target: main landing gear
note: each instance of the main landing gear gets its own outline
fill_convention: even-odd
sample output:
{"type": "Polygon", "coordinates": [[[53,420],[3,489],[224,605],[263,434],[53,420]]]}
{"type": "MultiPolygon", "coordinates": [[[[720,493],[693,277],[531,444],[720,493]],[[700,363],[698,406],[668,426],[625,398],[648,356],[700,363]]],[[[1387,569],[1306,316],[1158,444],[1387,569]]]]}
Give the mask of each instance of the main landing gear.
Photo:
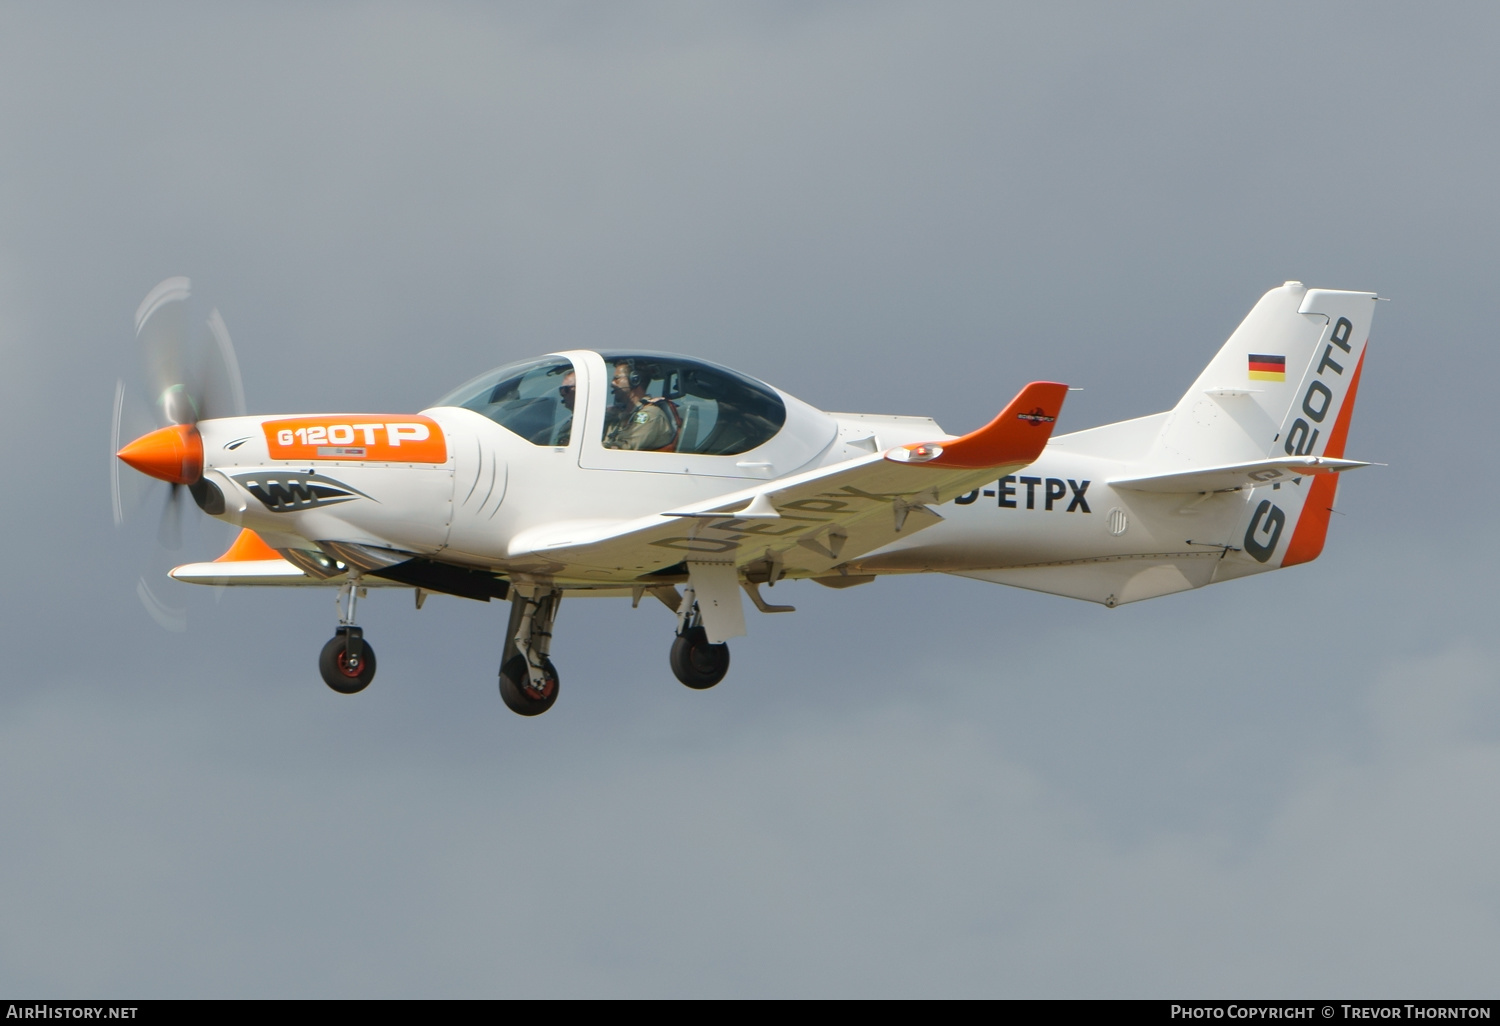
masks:
{"type": "MultiPolygon", "coordinates": [[[[549,656],[553,628],[562,596],[561,590],[543,585],[512,585],[511,610],[499,675],[499,692],[507,707],[521,716],[535,716],[547,711],[556,701],[560,685],[558,673],[549,656]]],[[[342,694],[354,694],[366,689],[377,671],[375,653],[354,621],[357,600],[366,594],[356,575],[340,586],[336,602],[340,620],[334,637],[325,644],[319,656],[319,671],[330,688],[342,694]]],[[[690,688],[701,691],[715,686],[726,676],[731,659],[727,644],[710,642],[692,587],[677,601],[678,627],[670,652],[670,664],[677,679],[690,688]]]]}
{"type": "Polygon", "coordinates": [[[559,688],[558,674],[548,655],[555,619],[562,594],[559,590],[535,585],[524,595],[520,586],[513,586],[511,612],[499,676],[499,691],[506,706],[519,715],[536,716],[550,709],[556,700],[559,688]]]}
{"type": "Polygon", "coordinates": [[[694,591],[690,587],[679,610],[678,632],[670,651],[670,665],[678,680],[688,687],[697,690],[712,688],[724,678],[729,668],[730,654],[726,643],[709,643],[694,591]]]}
{"type": "Polygon", "coordinates": [[[335,636],[326,643],[319,656],[319,669],[324,681],[331,689],[342,694],[358,693],[368,686],[375,674],[376,662],[373,648],[364,640],[362,629],[354,624],[354,615],[357,598],[364,596],[365,589],[359,586],[357,577],[351,579],[340,588],[336,602],[340,614],[335,636]]]}

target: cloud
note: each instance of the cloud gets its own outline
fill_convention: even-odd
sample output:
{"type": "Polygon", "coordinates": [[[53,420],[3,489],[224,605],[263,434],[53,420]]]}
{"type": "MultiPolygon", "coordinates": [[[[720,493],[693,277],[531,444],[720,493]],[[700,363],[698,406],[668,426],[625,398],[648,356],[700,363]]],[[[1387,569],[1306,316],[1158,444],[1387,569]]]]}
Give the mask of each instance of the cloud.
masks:
{"type": "MultiPolygon", "coordinates": [[[[1495,699],[1487,537],[1497,482],[1489,473],[1495,137],[1481,131],[1497,94],[1490,9],[1140,8],[760,4],[236,9],[0,9],[0,422],[0,512],[9,545],[0,602],[0,983],[15,992],[154,994],[980,994],[1471,993],[1494,977],[1495,699]],[[184,272],[231,325],[253,410],[414,409],[483,368],[566,344],[681,350],[741,367],[821,406],[935,416],[953,430],[982,423],[1029,377],[1072,381],[1067,429],[1166,409],[1266,287],[1286,279],[1384,291],[1350,453],[1386,462],[1343,483],[1330,548],[1313,566],[1109,612],[957,579],[888,580],[843,594],[794,589],[797,617],[755,618],[725,686],[686,696],[665,671],[666,614],[569,601],[558,629],[565,697],[541,722],[510,718],[493,692],[503,609],[437,597],[418,615],[405,595],[362,602],[382,674],[367,694],[345,701],[318,684],[311,659],[334,625],[327,594],[170,592],[190,632],[158,633],[133,593],[153,559],[157,486],[124,531],[113,530],[104,466],[115,377],[134,372],[129,316],[151,283],[184,272]]],[[[218,552],[190,531],[184,559],[218,552]]]]}
{"type": "Polygon", "coordinates": [[[678,994],[1163,996],[1441,993],[1477,997],[1500,945],[1492,867],[1500,853],[1500,830],[1485,813],[1500,792],[1500,744],[1473,717],[1500,697],[1492,653],[1458,651],[1398,665],[1368,687],[1364,751],[1302,765],[1244,844],[1206,824],[1121,838],[1104,815],[979,725],[904,701],[883,701],[838,723],[778,721],[715,738],[624,722],[613,737],[592,739],[590,757],[497,732],[492,752],[445,757],[420,744],[368,745],[317,721],[303,722],[243,691],[151,709],[89,703],[55,690],[0,728],[0,803],[6,811],[3,982],[14,991],[148,995],[678,994]],[[1435,692],[1444,716],[1422,719],[1398,710],[1431,705],[1435,692]]]}

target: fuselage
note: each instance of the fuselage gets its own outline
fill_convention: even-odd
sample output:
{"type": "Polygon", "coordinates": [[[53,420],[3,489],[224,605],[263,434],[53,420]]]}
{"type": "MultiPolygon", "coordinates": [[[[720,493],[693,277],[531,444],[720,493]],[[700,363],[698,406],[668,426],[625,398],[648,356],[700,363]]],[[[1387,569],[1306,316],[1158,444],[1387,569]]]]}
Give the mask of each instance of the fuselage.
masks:
{"type": "MultiPolygon", "coordinates": [[[[486,416],[493,403],[443,404],[412,415],[328,414],[246,417],[201,422],[205,479],[221,492],[224,504],[213,515],[255,531],[279,551],[328,551],[328,543],[415,556],[507,574],[545,571],[521,556],[534,533],[574,525],[580,532],[701,502],[765,482],[907,444],[952,438],[929,418],[823,412],[766,385],[783,411],[780,426],[757,444],[737,452],[633,451],[606,446],[612,404],[624,406],[611,387],[611,362],[594,351],[554,354],[551,378],[574,382],[573,409],[565,411],[547,395],[524,397],[527,438],[517,431],[513,411],[486,416]]],[[[1130,433],[1113,424],[1106,456],[1085,432],[1055,437],[1034,465],[940,507],[943,521],[870,553],[854,554],[842,571],[859,575],[923,572],[973,573],[1169,554],[1178,560],[1216,561],[1223,555],[1246,498],[1237,492],[1193,498],[1119,491],[1108,485],[1132,460],[1130,433]]],[[[572,588],[621,587],[641,576],[595,569],[555,583],[572,588]]],[[[719,416],[729,409],[723,384],[677,385],[655,381],[690,418],[696,411],[688,388],[717,389],[719,416]]],[[[1142,452],[1160,429],[1160,416],[1133,422],[1142,452]]],[[[677,561],[668,550],[663,568],[677,561]]]]}

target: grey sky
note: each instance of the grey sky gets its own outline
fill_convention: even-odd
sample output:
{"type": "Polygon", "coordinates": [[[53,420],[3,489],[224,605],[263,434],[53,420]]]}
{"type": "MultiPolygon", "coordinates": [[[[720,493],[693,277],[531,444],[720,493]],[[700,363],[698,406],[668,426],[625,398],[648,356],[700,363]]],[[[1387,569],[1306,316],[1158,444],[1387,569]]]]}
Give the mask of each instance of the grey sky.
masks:
{"type": "MultiPolygon", "coordinates": [[[[0,616],[0,992],[63,995],[1487,995],[1500,959],[1500,647],[1493,639],[1493,415],[1500,15],[1494,7],[899,4],[547,5],[5,5],[0,10],[0,509],[9,545],[0,616]],[[510,715],[495,693],[503,606],[373,593],[360,611],[381,663],[371,690],[350,700],[323,687],[313,663],[335,622],[330,595],[158,587],[189,614],[187,634],[159,631],[132,594],[139,572],[159,574],[153,489],[122,532],[110,522],[107,437],[115,378],[134,373],[130,316],[151,284],[186,273],[232,329],[252,411],[415,410],[487,366],[561,347],[686,351],[742,368],[824,408],[932,415],[954,432],[978,426],[1031,377],[1075,383],[1061,431],[1170,407],[1262,292],[1286,279],[1382,293],[1348,454],[1389,463],[1348,477],[1324,557],[1306,567],[1114,610],[954,578],[890,579],[844,593],[795,585],[796,616],[753,617],[723,686],[692,694],[668,672],[669,617],[620,602],[568,602],[558,622],[559,705],[535,722],[510,715]]],[[[211,558],[222,538],[191,531],[179,560],[211,558]]]]}

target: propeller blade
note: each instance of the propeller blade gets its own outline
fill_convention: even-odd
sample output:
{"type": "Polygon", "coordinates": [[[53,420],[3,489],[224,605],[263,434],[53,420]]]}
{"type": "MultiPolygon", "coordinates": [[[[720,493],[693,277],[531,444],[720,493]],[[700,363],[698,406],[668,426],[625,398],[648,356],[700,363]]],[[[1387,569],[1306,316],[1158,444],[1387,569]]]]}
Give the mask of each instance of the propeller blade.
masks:
{"type": "Polygon", "coordinates": [[[202,387],[199,405],[203,419],[245,416],[246,405],[240,371],[228,329],[216,307],[209,315],[206,326],[207,336],[202,362],[202,387]]]}
{"type": "MultiPolygon", "coordinates": [[[[113,518],[117,529],[123,524],[124,517],[120,487],[119,460],[112,456],[110,463],[111,490],[113,518]]],[[[121,424],[125,389],[123,380],[117,380],[112,422],[111,453],[116,453],[120,450],[121,424]]]]}
{"type": "MultiPolygon", "coordinates": [[[[156,429],[155,420],[136,390],[127,387],[121,379],[116,386],[111,438],[111,454],[118,453],[123,445],[156,429]]],[[[143,475],[124,470],[118,456],[110,455],[110,481],[113,517],[117,527],[123,526],[124,521],[138,511],[145,496],[151,488],[150,480],[143,475]]]]}
{"type": "Polygon", "coordinates": [[[159,416],[165,424],[192,424],[200,417],[196,404],[198,389],[198,372],[189,343],[187,300],[191,293],[190,280],[184,277],[173,277],[165,280],[153,288],[138,307],[135,318],[137,339],[141,347],[148,387],[159,416]]]}
{"type": "Polygon", "coordinates": [[[138,581],[136,593],[149,615],[164,629],[175,632],[182,632],[186,630],[186,609],[169,607],[156,596],[147,583],[143,576],[138,581]]]}
{"type": "MultiPolygon", "coordinates": [[[[191,281],[185,277],[170,277],[159,283],[144,297],[135,314],[136,339],[145,375],[146,395],[117,381],[112,419],[111,502],[116,526],[149,529],[149,523],[127,525],[153,477],[170,483],[157,525],[157,551],[151,562],[158,565],[166,561],[166,550],[179,551],[185,543],[195,550],[205,544],[221,552],[224,532],[233,529],[217,520],[194,517],[184,526],[185,482],[196,481],[201,473],[201,439],[194,426],[203,419],[243,416],[246,411],[242,378],[228,329],[217,309],[194,326],[191,281]],[[121,469],[122,460],[142,473],[121,469]]],[[[147,582],[160,579],[159,566],[138,580],[137,595],[148,614],[167,630],[184,631],[187,611],[166,605],[147,582]]]]}

